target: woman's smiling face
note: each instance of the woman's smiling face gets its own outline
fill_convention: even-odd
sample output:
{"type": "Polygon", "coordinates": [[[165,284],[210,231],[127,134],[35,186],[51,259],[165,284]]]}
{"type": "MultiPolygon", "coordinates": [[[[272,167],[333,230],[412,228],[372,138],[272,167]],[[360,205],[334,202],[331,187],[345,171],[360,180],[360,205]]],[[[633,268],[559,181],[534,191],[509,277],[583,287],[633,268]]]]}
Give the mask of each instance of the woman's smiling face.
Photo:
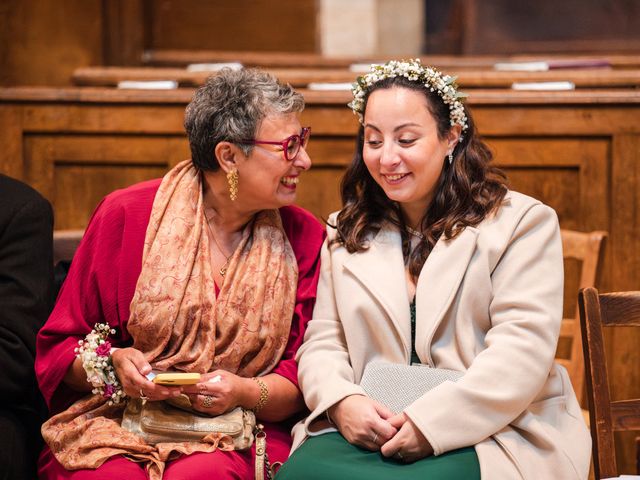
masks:
{"type": "Polygon", "coordinates": [[[364,116],[364,135],[363,158],[369,172],[390,199],[399,203],[402,209],[409,218],[421,218],[433,198],[446,156],[454,147],[459,136],[458,129],[454,128],[442,139],[438,134],[437,123],[429,109],[425,95],[418,91],[397,86],[391,88],[374,90],[369,96],[364,116]]]}
{"type": "MultiPolygon", "coordinates": [[[[291,204],[295,201],[298,181],[301,173],[309,169],[311,165],[311,161],[304,147],[301,147],[297,155],[292,160],[286,160],[281,145],[254,145],[249,156],[237,165],[239,176],[239,188],[238,201],[244,204],[249,209],[257,210],[278,208],[291,204]]],[[[263,119],[258,128],[255,139],[281,142],[292,135],[300,134],[302,130],[298,113],[270,115],[263,119]]]]}

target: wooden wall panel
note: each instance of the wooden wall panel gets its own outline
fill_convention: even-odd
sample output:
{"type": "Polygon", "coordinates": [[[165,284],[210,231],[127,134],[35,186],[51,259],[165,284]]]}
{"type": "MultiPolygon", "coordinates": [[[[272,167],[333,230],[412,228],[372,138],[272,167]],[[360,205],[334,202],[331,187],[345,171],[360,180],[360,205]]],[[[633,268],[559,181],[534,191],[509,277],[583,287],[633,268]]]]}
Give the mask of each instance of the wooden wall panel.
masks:
{"type": "Polygon", "coordinates": [[[506,0],[425,0],[427,24],[425,43],[426,53],[445,54],[499,54],[593,52],[637,52],[640,47],[640,4],[634,0],[541,0],[533,2],[506,0]]]}
{"type": "Polygon", "coordinates": [[[326,220],[329,214],[340,209],[341,205],[339,185],[344,169],[339,167],[314,167],[309,171],[304,173],[301,178],[296,203],[305,208],[313,212],[322,220],[326,220]]]}
{"type": "Polygon", "coordinates": [[[160,166],[102,165],[98,164],[92,165],[58,163],[54,171],[53,200],[56,206],[56,229],[72,229],[85,224],[100,201],[106,194],[134,183],[149,179],[161,177],[166,171],[166,167],[160,166]]]}
{"type": "Polygon", "coordinates": [[[62,2],[53,0],[3,0],[0,4],[0,85],[69,85],[72,71],[80,66],[97,65],[102,64],[102,0],[66,0],[62,2]]]}
{"type": "Polygon", "coordinates": [[[354,138],[350,138],[315,135],[312,129],[310,140],[307,149],[307,151],[312,161],[312,169],[317,168],[338,167],[343,168],[351,161],[355,146],[355,142],[354,138]]]}
{"type": "Polygon", "coordinates": [[[150,3],[145,0],[103,0],[102,20],[104,28],[103,43],[103,65],[140,65],[148,39],[150,18],[152,12],[148,7],[150,3]]]}
{"type": "Polygon", "coordinates": [[[62,0],[3,0],[0,4],[0,86],[39,85],[60,86],[69,85],[72,73],[76,68],[99,65],[142,65],[145,50],[157,48],[170,49],[199,49],[269,51],[316,52],[318,43],[316,36],[316,0],[62,0]]]}
{"type": "Polygon", "coordinates": [[[215,0],[211,1],[195,0],[148,0],[150,34],[146,48],[157,49],[199,49],[234,50],[312,52],[316,51],[316,0],[215,0]]]}
{"type": "Polygon", "coordinates": [[[95,207],[103,197],[112,191],[145,180],[162,177],[167,170],[180,161],[189,158],[188,142],[184,136],[164,137],[134,135],[130,136],[115,135],[109,136],[81,135],[40,135],[29,135],[25,139],[25,178],[51,201],[55,210],[55,229],[84,228],[95,207]]]}
{"type": "Polygon", "coordinates": [[[24,133],[22,122],[23,109],[18,107],[7,106],[4,108],[0,108],[0,132],[4,132],[3,137],[9,141],[1,143],[4,154],[0,156],[0,170],[7,175],[17,178],[24,178],[24,169],[22,142],[22,137],[24,133]]]}
{"type": "MultiPolygon", "coordinates": [[[[640,183],[640,148],[640,136],[629,134],[622,134],[615,137],[612,147],[612,156],[615,160],[612,166],[612,188],[610,193],[612,206],[611,230],[616,233],[610,236],[608,246],[609,262],[607,266],[611,274],[616,276],[614,282],[617,290],[640,290],[640,283],[638,277],[640,270],[640,246],[638,242],[640,235],[640,183]]],[[[609,376],[619,381],[610,382],[611,395],[614,400],[628,398],[634,393],[635,398],[640,397],[640,351],[637,347],[640,343],[637,331],[630,328],[619,328],[605,332],[606,350],[615,354],[608,357],[609,376]],[[619,372],[627,372],[624,376],[619,372]]],[[[634,473],[631,460],[635,455],[635,439],[637,432],[615,432],[616,454],[619,471],[626,473],[634,473]]]]}

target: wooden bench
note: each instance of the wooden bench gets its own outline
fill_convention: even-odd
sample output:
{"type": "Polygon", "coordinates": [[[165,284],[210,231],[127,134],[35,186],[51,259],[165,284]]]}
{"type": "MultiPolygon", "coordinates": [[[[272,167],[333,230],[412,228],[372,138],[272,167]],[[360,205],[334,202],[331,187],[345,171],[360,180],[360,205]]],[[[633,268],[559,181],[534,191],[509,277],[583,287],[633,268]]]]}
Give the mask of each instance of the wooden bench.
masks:
{"type": "MultiPolygon", "coordinates": [[[[484,70],[452,70],[446,73],[458,76],[457,81],[461,89],[511,88],[513,83],[532,82],[547,82],[570,81],[579,89],[588,88],[631,88],[640,87],[640,69],[616,70],[600,69],[553,70],[541,72],[523,72],[484,70]]],[[[116,86],[123,81],[145,81],[168,80],[177,82],[181,87],[195,87],[203,84],[207,77],[216,73],[211,71],[192,71],[182,68],[148,67],[83,67],[75,70],[72,77],[73,84],[80,86],[116,86]]],[[[288,68],[265,68],[278,78],[297,88],[304,88],[313,82],[328,83],[352,83],[360,73],[355,73],[345,68],[306,68],[302,69],[288,68]]]]}
{"type": "MultiPolygon", "coordinates": [[[[295,52],[220,51],[202,49],[198,50],[180,49],[149,49],[144,52],[142,61],[144,65],[163,67],[185,67],[189,64],[238,62],[248,67],[283,68],[349,68],[352,64],[377,63],[396,58],[408,58],[406,55],[367,57],[329,57],[318,54],[295,52]]],[[[477,55],[471,56],[449,55],[420,55],[422,63],[442,68],[461,69],[493,69],[495,63],[555,60],[556,61],[579,60],[606,60],[615,69],[640,68],[640,55],[626,54],[579,54],[573,55],[540,54],[536,55],[477,55]]]]}

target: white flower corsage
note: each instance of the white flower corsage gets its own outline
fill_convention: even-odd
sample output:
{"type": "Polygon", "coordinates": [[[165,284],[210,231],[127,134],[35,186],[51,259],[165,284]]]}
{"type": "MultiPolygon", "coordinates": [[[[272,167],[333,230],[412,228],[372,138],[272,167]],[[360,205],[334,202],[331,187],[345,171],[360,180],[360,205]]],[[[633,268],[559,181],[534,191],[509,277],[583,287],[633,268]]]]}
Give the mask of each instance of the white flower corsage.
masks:
{"type": "Polygon", "coordinates": [[[79,340],[79,346],[74,349],[76,356],[81,359],[83,367],[87,375],[87,381],[94,387],[92,393],[99,394],[108,399],[109,405],[120,403],[126,395],[116,375],[111,359],[111,344],[108,340],[108,336],[116,332],[108,324],[102,323],[97,323],[89,334],[87,334],[84,340],[79,340]]]}

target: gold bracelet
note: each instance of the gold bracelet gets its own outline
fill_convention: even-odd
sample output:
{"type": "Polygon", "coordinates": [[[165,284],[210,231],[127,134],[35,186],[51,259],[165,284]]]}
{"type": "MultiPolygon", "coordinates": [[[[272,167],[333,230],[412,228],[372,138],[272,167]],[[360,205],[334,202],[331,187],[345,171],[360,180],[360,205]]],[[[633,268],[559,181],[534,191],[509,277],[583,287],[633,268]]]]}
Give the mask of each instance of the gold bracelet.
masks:
{"type": "Polygon", "coordinates": [[[259,385],[260,389],[260,394],[259,399],[255,407],[251,410],[255,413],[259,412],[265,405],[267,403],[269,394],[267,386],[263,381],[255,377],[251,378],[259,385]]]}

